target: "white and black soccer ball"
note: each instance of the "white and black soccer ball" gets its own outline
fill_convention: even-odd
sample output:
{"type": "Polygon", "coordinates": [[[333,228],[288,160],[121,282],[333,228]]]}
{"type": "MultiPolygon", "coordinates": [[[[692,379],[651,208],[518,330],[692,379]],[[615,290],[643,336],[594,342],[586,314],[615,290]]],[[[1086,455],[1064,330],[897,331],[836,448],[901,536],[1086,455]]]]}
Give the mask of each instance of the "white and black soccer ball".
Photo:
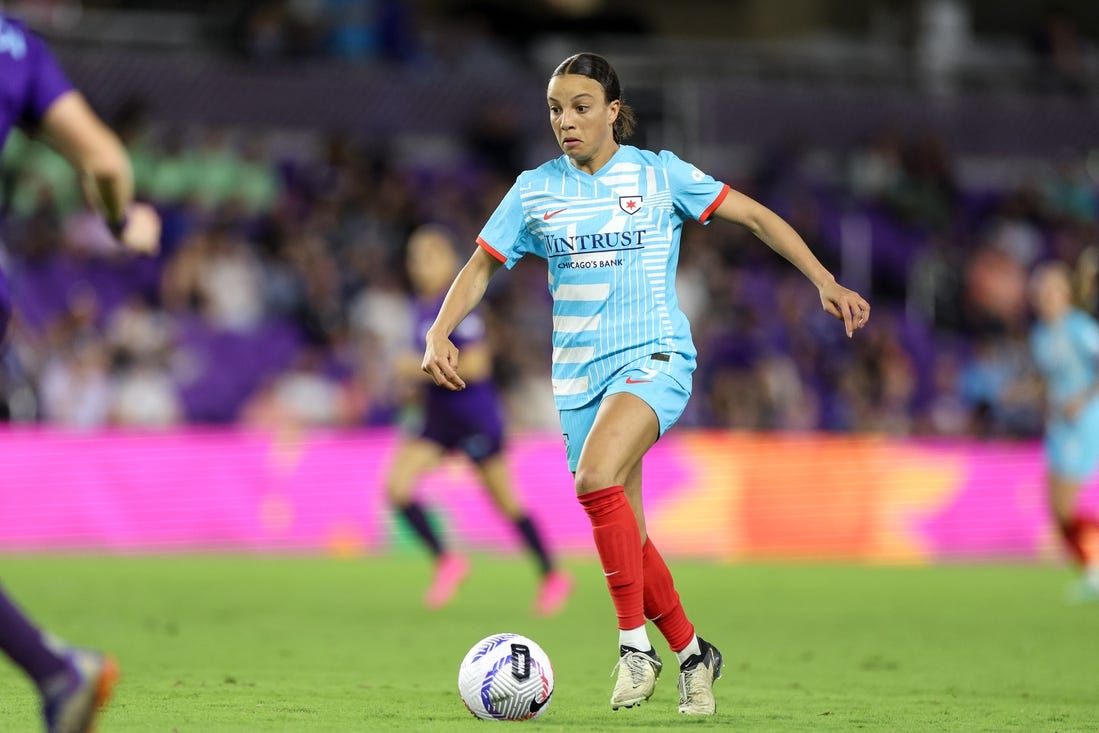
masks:
{"type": "Polygon", "coordinates": [[[548,705],[554,689],[554,674],[549,658],[539,645],[527,637],[512,633],[503,633],[487,637],[476,643],[465,656],[459,669],[458,686],[462,700],[473,715],[485,720],[528,720],[540,716],[548,705]]]}

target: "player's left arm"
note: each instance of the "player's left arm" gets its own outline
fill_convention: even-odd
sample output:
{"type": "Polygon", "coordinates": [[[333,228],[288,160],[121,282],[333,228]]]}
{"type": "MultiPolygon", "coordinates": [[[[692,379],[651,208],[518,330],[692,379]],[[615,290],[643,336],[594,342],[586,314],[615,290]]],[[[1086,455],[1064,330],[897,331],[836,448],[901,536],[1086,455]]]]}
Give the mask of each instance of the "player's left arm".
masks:
{"type": "Polygon", "coordinates": [[[861,295],[839,284],[834,277],[823,265],[793,228],[779,216],[762,204],[734,190],[730,190],[714,212],[715,216],[745,227],[766,244],[793,264],[817,287],[824,310],[843,322],[848,337],[867,324],[870,313],[870,305],[861,295]]]}
{"type": "Polygon", "coordinates": [[[68,160],[81,175],[85,190],[95,206],[100,209],[116,237],[130,250],[153,254],[158,247],[161,227],[159,216],[151,206],[133,203],[134,183],[129,157],[117,135],[98,117],[78,90],[68,90],[51,103],[42,119],[39,132],[48,144],[68,160]]]}

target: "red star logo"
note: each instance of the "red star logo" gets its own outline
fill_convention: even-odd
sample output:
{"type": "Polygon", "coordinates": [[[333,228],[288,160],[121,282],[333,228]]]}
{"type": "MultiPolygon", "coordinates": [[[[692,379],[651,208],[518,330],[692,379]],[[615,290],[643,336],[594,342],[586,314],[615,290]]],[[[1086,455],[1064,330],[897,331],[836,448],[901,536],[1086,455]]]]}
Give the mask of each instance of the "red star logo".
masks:
{"type": "Polygon", "coordinates": [[[629,200],[626,204],[628,208],[633,209],[637,206],[637,202],[633,200],[629,200]]]}

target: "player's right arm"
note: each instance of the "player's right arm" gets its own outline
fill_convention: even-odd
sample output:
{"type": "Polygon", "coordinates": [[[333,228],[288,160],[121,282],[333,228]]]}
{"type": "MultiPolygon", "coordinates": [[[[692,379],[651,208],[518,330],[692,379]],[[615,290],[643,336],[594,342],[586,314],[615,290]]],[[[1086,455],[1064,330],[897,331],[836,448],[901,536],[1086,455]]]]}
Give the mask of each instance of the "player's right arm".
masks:
{"type": "Polygon", "coordinates": [[[42,119],[40,131],[47,143],[65,157],[81,175],[87,195],[101,212],[115,235],[124,246],[138,252],[155,253],[160,239],[160,218],[151,206],[133,203],[134,183],[128,154],[118,137],[97,116],[80,93],[70,89],[51,103],[42,119]]]}
{"type": "Polygon", "coordinates": [[[459,351],[450,339],[450,335],[458,325],[481,302],[491,277],[504,264],[482,247],[478,247],[452,283],[437,317],[427,333],[424,356],[421,367],[432,379],[435,384],[456,391],[466,387],[464,380],[457,374],[459,351]]]}

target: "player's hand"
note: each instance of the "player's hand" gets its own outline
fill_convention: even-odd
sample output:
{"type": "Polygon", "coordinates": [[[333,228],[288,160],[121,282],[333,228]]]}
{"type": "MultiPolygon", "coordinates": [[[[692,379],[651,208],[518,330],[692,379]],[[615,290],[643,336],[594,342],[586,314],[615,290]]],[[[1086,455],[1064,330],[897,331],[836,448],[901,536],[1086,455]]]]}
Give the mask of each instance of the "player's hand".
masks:
{"type": "Polygon", "coordinates": [[[870,316],[870,305],[862,296],[832,280],[821,287],[819,291],[822,305],[825,311],[844,322],[846,333],[849,338],[853,336],[854,332],[867,324],[870,316]]]}
{"type": "Polygon", "coordinates": [[[466,385],[457,372],[459,351],[449,338],[435,336],[429,331],[427,336],[425,353],[421,368],[425,373],[429,375],[436,385],[445,387],[453,391],[464,389],[466,385]]]}
{"type": "Polygon", "coordinates": [[[147,204],[135,202],[127,209],[126,224],[119,237],[119,241],[130,251],[147,255],[155,255],[159,248],[161,233],[161,220],[155,208],[147,204]]]}

